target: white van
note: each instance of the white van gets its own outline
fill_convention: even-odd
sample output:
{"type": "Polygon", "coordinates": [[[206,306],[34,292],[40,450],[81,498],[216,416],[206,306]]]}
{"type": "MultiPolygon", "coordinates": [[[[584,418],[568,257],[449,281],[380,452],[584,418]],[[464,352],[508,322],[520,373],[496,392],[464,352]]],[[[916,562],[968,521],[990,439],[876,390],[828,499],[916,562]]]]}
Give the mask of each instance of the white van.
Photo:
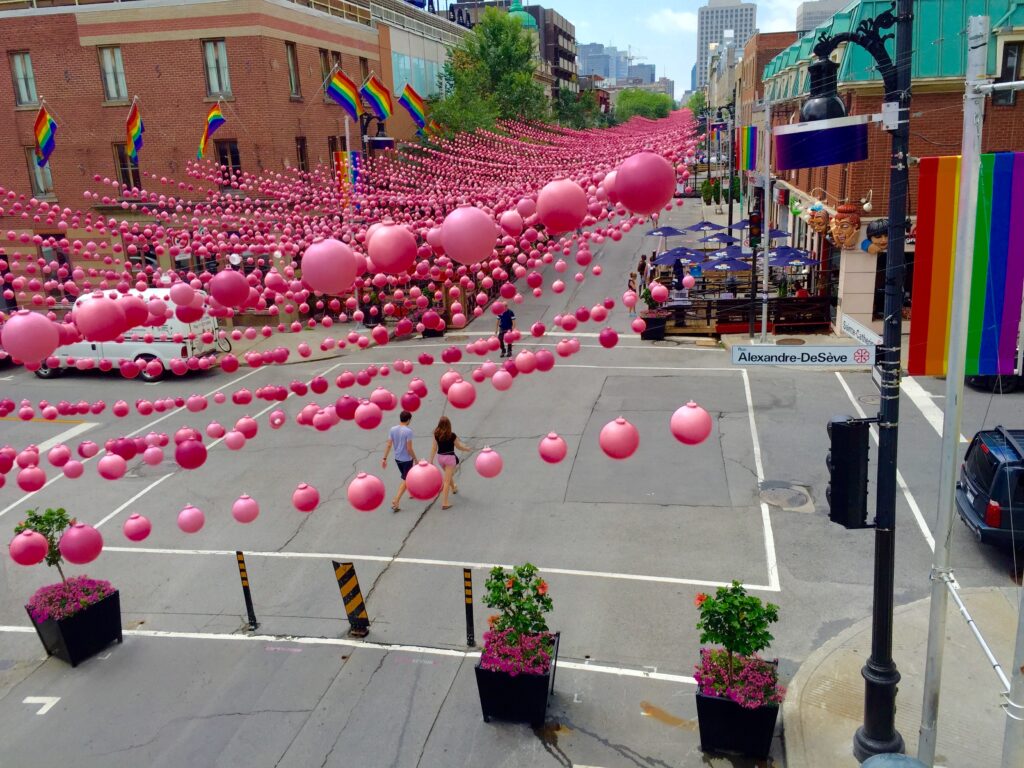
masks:
{"type": "MultiPolygon", "coordinates": [[[[83,341],[60,347],[55,352],[61,363],[59,368],[50,368],[43,364],[35,372],[36,376],[45,379],[52,378],[60,374],[62,368],[68,367],[68,360],[93,359],[97,361],[107,359],[116,363],[123,359],[133,360],[143,368],[138,377],[147,382],[158,381],[169,368],[171,361],[176,358],[184,359],[214,354],[219,351],[230,351],[226,341],[218,338],[219,327],[216,319],[206,314],[192,324],[181,322],[174,314],[163,325],[138,327],[130,331],[126,340],[122,342],[95,342],[83,341]],[[164,369],[154,376],[146,371],[145,367],[151,360],[160,360],[164,369]],[[209,344],[203,342],[201,336],[207,332],[213,333],[215,339],[209,344]],[[183,337],[179,344],[171,340],[177,333],[183,337]],[[148,335],[153,337],[153,342],[145,342],[142,337],[148,335]],[[195,334],[195,338],[190,340],[189,334],[195,334]]],[[[132,290],[131,295],[136,295],[144,300],[161,299],[173,310],[175,306],[169,297],[169,290],[165,288],[151,288],[140,292],[132,290]]],[[[76,304],[92,299],[92,294],[84,294],[76,299],[76,304]]]]}

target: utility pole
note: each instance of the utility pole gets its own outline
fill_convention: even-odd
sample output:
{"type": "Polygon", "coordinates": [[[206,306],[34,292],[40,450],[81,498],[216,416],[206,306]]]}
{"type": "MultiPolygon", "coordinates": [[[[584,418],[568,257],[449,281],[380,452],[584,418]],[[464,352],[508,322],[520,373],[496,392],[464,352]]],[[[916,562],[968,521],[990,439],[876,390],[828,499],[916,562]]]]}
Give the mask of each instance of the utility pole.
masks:
{"type": "Polygon", "coordinates": [[[770,249],[770,233],[771,225],[768,214],[770,206],[771,176],[771,141],[772,121],[771,112],[772,108],[771,101],[766,98],[764,103],[765,117],[765,169],[763,182],[764,186],[764,201],[762,215],[762,234],[761,243],[763,251],[763,274],[760,343],[767,344],[768,306],[769,276],[768,253],[770,249]]]}

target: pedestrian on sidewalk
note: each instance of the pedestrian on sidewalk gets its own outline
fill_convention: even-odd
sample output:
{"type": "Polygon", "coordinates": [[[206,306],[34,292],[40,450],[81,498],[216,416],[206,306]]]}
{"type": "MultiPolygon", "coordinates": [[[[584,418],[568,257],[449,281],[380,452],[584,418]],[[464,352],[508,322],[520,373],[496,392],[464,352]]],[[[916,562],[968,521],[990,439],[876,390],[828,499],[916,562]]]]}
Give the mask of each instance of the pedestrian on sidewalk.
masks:
{"type": "Polygon", "coordinates": [[[393,427],[389,430],[389,434],[382,463],[382,468],[386,468],[389,453],[394,449],[395,462],[401,477],[401,481],[397,493],[393,499],[391,506],[393,512],[398,512],[400,508],[400,502],[407,489],[406,482],[407,473],[416,461],[416,455],[412,444],[414,433],[410,426],[412,415],[409,411],[403,410],[400,414],[400,424],[393,427]]]}
{"type": "Polygon", "coordinates": [[[646,254],[642,254],[637,267],[637,272],[639,276],[639,280],[640,284],[647,285],[647,281],[648,267],[646,254]]]}
{"type": "Polygon", "coordinates": [[[464,444],[452,430],[452,426],[448,417],[442,415],[433,434],[434,439],[430,459],[431,463],[437,456],[437,462],[443,472],[442,501],[442,509],[446,510],[452,508],[448,501],[449,493],[458,494],[458,488],[455,483],[454,478],[455,467],[460,463],[455,449],[466,452],[471,451],[470,447],[464,444]]]}
{"type": "MultiPolygon", "coordinates": [[[[637,272],[631,272],[628,279],[627,286],[627,290],[639,295],[637,284],[637,272]]],[[[632,317],[636,315],[635,304],[629,308],[629,316],[632,317]]]]}
{"type": "Polygon", "coordinates": [[[516,329],[516,316],[510,307],[506,306],[505,312],[498,316],[496,324],[496,331],[501,347],[501,353],[500,357],[512,357],[512,345],[511,341],[506,345],[505,339],[506,333],[516,329]]]}

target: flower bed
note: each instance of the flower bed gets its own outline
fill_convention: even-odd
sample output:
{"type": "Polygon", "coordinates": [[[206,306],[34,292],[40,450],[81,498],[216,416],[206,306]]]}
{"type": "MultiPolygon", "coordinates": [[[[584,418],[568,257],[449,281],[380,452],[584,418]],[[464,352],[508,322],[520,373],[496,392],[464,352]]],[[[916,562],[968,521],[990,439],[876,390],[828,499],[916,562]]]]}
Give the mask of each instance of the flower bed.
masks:
{"type": "Polygon", "coordinates": [[[550,671],[554,639],[552,633],[522,634],[517,637],[513,629],[507,629],[502,631],[494,630],[483,633],[484,647],[480,661],[481,669],[504,672],[513,677],[522,674],[537,675],[545,675],[550,671]]]}
{"type": "Polygon", "coordinates": [[[49,620],[58,621],[69,617],[89,606],[97,603],[115,591],[111,583],[104,580],[92,579],[86,576],[73,576],[66,581],[45,586],[36,591],[26,606],[34,620],[39,623],[49,620]]]}
{"type": "Polygon", "coordinates": [[[745,657],[734,657],[730,683],[729,661],[728,652],[723,649],[701,648],[701,662],[695,666],[695,677],[701,693],[731,700],[746,709],[755,709],[765,705],[782,703],[786,690],[778,684],[777,665],[757,656],[745,657]]]}

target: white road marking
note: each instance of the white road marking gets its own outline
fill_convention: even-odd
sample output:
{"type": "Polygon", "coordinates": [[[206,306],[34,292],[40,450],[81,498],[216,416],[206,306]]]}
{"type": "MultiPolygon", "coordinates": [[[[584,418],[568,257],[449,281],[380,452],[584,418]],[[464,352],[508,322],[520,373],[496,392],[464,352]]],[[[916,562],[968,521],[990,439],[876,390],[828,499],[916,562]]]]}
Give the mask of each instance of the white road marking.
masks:
{"type": "Polygon", "coordinates": [[[46,440],[37,445],[41,455],[60,443],[68,441],[98,425],[94,422],[83,422],[73,426],[57,435],[46,440]]]}
{"type": "MultiPolygon", "coordinates": [[[[483,563],[417,558],[331,553],[301,552],[245,551],[246,556],[252,558],[315,559],[346,561],[351,560],[356,561],[460,568],[470,568],[478,570],[489,570],[498,565],[506,569],[513,568],[510,564],[483,563]]],[[[715,587],[728,586],[731,582],[700,580],[677,577],[608,572],[538,566],[542,572],[552,574],[705,587],[715,587]]],[[[173,549],[165,548],[104,546],[104,552],[166,555],[175,556],[235,556],[235,550],[197,549],[173,549]]],[[[779,587],[745,584],[746,589],[761,591],[779,591],[779,587]]]]}
{"type": "MultiPolygon", "coordinates": [[[[123,630],[123,634],[130,637],[248,642],[258,642],[317,646],[322,645],[439,656],[468,660],[480,658],[480,652],[470,652],[437,647],[369,642],[350,638],[334,638],[235,634],[149,630],[123,630]]],[[[695,679],[689,676],[648,672],[644,670],[618,666],[589,664],[559,660],[557,664],[558,668],[612,675],[686,684],[696,684],[695,679]]],[[[0,624],[0,633],[33,633],[34,628],[0,624]]]]}
{"type": "MultiPolygon", "coordinates": [[[[735,372],[743,369],[721,367],[679,366],[628,366],[594,365],[563,363],[556,363],[552,370],[567,369],[571,368],[582,369],[616,370],[633,371],[664,371],[687,372],[735,372]]],[[[452,366],[478,366],[484,362],[464,361],[453,363],[436,363],[439,367],[452,366]]],[[[338,366],[361,367],[365,364],[352,362],[354,363],[339,363],[338,366]]]]}
{"type": "Polygon", "coordinates": [[[36,714],[39,715],[45,715],[54,706],[60,701],[61,697],[31,696],[23,699],[23,704],[36,705],[41,705],[36,714]]]}
{"type": "Polygon", "coordinates": [[[173,475],[173,472],[161,476],[106,516],[94,525],[99,528],[154,488],[173,475]]]}
{"type": "MultiPolygon", "coordinates": [[[[648,346],[644,344],[632,344],[624,343],[620,334],[620,341],[613,349],[630,349],[652,351],[680,351],[725,352],[724,348],[713,346],[703,346],[684,344],[677,346],[648,346]]],[[[446,348],[453,346],[460,347],[462,342],[453,342],[449,343],[420,343],[414,344],[392,343],[383,347],[376,347],[376,349],[386,349],[392,347],[397,349],[446,348]]],[[[541,341],[521,341],[514,342],[514,346],[544,347],[555,348],[555,342],[545,343],[541,341]]],[[[560,334],[566,338],[587,336],[596,338],[599,334],[560,334]]],[[[607,349],[599,344],[580,344],[580,348],[607,349]]],[[[548,336],[552,334],[544,334],[548,336]]]]}
{"type": "MultiPolygon", "coordinates": [[[[944,417],[944,413],[934,402],[935,396],[929,393],[912,377],[902,378],[901,388],[940,437],[942,437],[944,417]]],[[[961,433],[960,438],[960,443],[969,443],[968,439],[961,433]]]]}
{"type": "MultiPolygon", "coordinates": [[[[904,496],[918,526],[930,550],[934,553],[935,545],[934,538],[914,497],[898,468],[896,474],[897,484],[904,496]]],[[[866,414],[855,397],[841,373],[837,371],[835,374],[860,418],[866,418],[866,414]]],[[[870,433],[877,447],[879,441],[878,432],[875,425],[870,425],[870,433]]]]}
{"type": "MultiPolygon", "coordinates": [[[[775,591],[781,591],[770,511],[766,502],[760,500],[760,505],[767,567],[769,588],[775,591]]],[[[756,473],[759,489],[764,480],[764,473],[750,385],[747,368],[741,369],[748,412],[748,418],[752,438],[756,473]]]]}

